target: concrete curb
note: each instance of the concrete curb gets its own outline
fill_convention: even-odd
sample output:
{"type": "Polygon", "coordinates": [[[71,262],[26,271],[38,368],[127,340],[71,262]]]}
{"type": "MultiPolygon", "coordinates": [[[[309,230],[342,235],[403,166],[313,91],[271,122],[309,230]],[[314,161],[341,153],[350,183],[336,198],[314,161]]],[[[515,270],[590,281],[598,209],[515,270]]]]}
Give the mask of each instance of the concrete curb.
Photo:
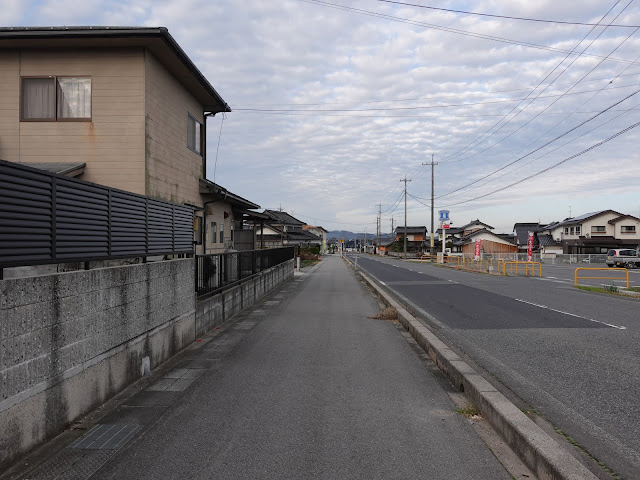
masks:
{"type": "Polygon", "coordinates": [[[376,283],[364,273],[356,271],[377,293],[384,303],[396,309],[400,322],[435,363],[459,390],[463,392],[526,465],[541,479],[586,480],[597,480],[597,477],[575,458],[568,453],[553,439],[439,339],[376,283]]]}

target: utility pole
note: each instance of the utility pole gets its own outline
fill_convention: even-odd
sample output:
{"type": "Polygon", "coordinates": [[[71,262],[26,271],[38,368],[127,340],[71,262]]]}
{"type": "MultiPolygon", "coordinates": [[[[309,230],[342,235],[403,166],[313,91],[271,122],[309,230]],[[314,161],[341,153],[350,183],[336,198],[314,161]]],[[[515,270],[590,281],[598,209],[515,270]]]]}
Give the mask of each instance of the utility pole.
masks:
{"type": "Polygon", "coordinates": [[[405,174],[405,178],[400,180],[405,183],[404,198],[404,241],[403,258],[407,259],[406,258],[407,254],[407,182],[410,182],[411,180],[406,178],[405,174]]]}
{"type": "Polygon", "coordinates": [[[430,250],[433,250],[434,246],[434,166],[439,163],[434,162],[434,154],[432,154],[432,163],[422,163],[422,165],[431,165],[431,223],[430,228],[431,226],[430,235],[430,250]]]}
{"type": "Polygon", "coordinates": [[[381,209],[382,205],[380,202],[378,205],[377,227],[377,253],[381,252],[380,251],[380,246],[381,226],[381,209]]]}
{"type": "Polygon", "coordinates": [[[395,242],[394,229],[394,219],[392,215],[391,220],[391,232],[393,240],[393,242],[395,242]]]}

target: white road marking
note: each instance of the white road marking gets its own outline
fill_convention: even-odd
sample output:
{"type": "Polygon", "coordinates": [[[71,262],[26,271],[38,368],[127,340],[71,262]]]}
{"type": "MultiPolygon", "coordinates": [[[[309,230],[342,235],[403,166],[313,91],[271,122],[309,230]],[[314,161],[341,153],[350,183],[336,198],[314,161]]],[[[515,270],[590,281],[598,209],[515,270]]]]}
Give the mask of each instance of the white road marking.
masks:
{"type": "Polygon", "coordinates": [[[458,284],[460,283],[452,280],[447,280],[450,282],[454,284],[458,284]]]}
{"type": "Polygon", "coordinates": [[[516,301],[534,306],[541,308],[546,309],[559,313],[579,318],[593,322],[598,323],[614,328],[623,330],[627,328],[623,326],[619,326],[600,321],[592,319],[575,314],[559,310],[543,305],[530,302],[520,299],[515,298],[516,301]]]}
{"type": "Polygon", "coordinates": [[[379,283],[386,286],[386,283],[379,280],[379,283]]]}

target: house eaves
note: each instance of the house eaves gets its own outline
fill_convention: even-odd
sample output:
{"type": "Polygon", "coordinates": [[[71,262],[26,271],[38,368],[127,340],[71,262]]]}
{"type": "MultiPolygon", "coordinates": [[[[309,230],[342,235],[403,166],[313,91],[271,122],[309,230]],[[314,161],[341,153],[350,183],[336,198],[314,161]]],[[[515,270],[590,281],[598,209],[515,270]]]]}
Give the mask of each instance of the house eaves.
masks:
{"type": "Polygon", "coordinates": [[[639,221],[640,223],[640,219],[631,215],[622,215],[618,217],[609,221],[608,222],[608,223],[613,225],[621,221],[626,219],[630,219],[635,221],[639,221]]]}
{"type": "Polygon", "coordinates": [[[231,112],[230,108],[178,44],[165,27],[75,26],[73,27],[14,27],[0,28],[0,50],[13,49],[46,49],[71,48],[81,49],[94,48],[109,48],[138,47],[148,49],[184,86],[203,106],[205,113],[231,112]]]}
{"type": "Polygon", "coordinates": [[[225,201],[232,205],[232,206],[247,210],[255,209],[259,209],[260,206],[244,198],[229,191],[223,187],[208,180],[204,179],[199,179],[200,193],[204,195],[211,195],[214,200],[225,201]]]}

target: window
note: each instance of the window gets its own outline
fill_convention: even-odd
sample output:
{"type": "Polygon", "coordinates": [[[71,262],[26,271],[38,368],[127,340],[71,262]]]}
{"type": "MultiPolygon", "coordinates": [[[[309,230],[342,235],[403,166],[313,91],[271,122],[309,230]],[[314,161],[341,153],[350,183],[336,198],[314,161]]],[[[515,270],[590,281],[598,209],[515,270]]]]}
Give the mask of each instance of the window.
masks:
{"type": "Polygon", "coordinates": [[[569,227],[565,227],[564,230],[564,234],[567,235],[569,234],[569,227]]]}
{"type": "Polygon", "coordinates": [[[574,227],[570,227],[570,235],[574,235],[575,233],[575,229],[574,227]]]}
{"type": "Polygon", "coordinates": [[[224,243],[224,224],[221,224],[220,227],[220,243],[224,243]]]}
{"type": "Polygon", "coordinates": [[[233,242],[234,240],[234,228],[233,223],[230,227],[230,241],[233,242]]]}
{"type": "Polygon", "coordinates": [[[631,226],[627,226],[623,225],[622,227],[621,225],[621,233],[635,233],[636,231],[636,227],[635,225],[631,226]]]}
{"type": "Polygon", "coordinates": [[[202,124],[199,122],[192,116],[188,113],[187,132],[187,144],[188,148],[198,154],[202,155],[202,124]]]}
{"type": "Polygon", "coordinates": [[[48,77],[46,78],[22,78],[21,101],[21,120],[26,121],[52,121],[75,120],[91,120],[91,79],[76,77],[48,77]]]}
{"type": "Polygon", "coordinates": [[[215,222],[211,222],[211,241],[212,243],[216,243],[217,241],[217,223],[215,222]]]}
{"type": "Polygon", "coordinates": [[[194,244],[199,245],[203,244],[202,243],[202,235],[203,231],[202,226],[202,217],[193,216],[193,230],[194,234],[193,239],[194,244]]]}
{"type": "Polygon", "coordinates": [[[591,229],[591,233],[594,234],[599,234],[606,233],[606,227],[604,226],[592,226],[591,229]]]}
{"type": "Polygon", "coordinates": [[[575,234],[577,235],[581,235],[581,226],[576,226],[575,229],[575,234]]]}

